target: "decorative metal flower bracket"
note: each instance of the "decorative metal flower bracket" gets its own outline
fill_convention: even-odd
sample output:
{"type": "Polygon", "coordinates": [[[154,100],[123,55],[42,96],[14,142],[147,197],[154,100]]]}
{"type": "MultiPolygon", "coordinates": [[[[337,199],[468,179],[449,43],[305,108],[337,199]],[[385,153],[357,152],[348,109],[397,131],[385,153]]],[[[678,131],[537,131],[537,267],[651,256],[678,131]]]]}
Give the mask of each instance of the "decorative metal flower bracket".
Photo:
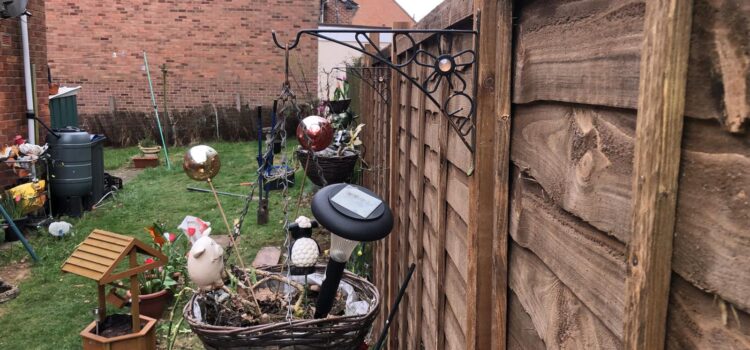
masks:
{"type": "Polygon", "coordinates": [[[277,47],[286,50],[287,56],[289,51],[297,47],[303,34],[330,41],[357,51],[372,58],[397,72],[419,90],[440,109],[467,148],[473,155],[475,148],[475,98],[477,71],[476,67],[478,32],[473,30],[436,29],[407,29],[403,30],[383,29],[308,29],[299,31],[292,42],[284,44],[279,43],[275,31],[272,33],[274,42],[277,47]],[[394,43],[402,37],[410,44],[404,59],[394,61],[392,57],[386,56],[378,50],[368,51],[365,46],[377,47],[368,34],[392,34],[394,43]],[[414,35],[438,36],[438,54],[430,53],[417,45],[414,35]],[[473,36],[473,48],[454,52],[449,49],[452,37],[459,36],[473,36]],[[420,84],[419,78],[408,74],[408,68],[412,63],[432,70],[420,84]],[[346,42],[336,38],[335,34],[345,34],[354,35],[356,43],[346,42]],[[433,95],[443,83],[447,84],[447,93],[438,94],[440,101],[433,95]],[[471,87],[467,82],[463,75],[471,77],[471,87]]]}

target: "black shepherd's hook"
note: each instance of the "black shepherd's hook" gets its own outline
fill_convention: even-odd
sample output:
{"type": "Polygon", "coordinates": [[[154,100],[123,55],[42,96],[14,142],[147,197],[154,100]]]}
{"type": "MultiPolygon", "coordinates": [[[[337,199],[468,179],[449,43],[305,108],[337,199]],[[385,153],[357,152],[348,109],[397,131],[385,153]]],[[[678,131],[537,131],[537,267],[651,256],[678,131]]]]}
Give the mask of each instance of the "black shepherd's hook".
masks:
{"type": "Polygon", "coordinates": [[[296,48],[299,42],[300,37],[303,32],[302,31],[297,33],[295,39],[291,43],[287,43],[283,45],[278,41],[275,30],[272,30],[272,37],[275,44],[278,48],[283,49],[290,50],[296,48]]]}

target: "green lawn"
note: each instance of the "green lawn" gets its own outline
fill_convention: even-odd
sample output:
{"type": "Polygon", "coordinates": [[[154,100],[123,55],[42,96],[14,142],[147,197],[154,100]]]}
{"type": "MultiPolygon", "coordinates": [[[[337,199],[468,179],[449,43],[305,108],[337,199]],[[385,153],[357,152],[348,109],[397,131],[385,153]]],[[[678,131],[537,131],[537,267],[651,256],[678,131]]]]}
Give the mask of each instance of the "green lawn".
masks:
{"type": "MultiPolygon", "coordinates": [[[[66,219],[74,225],[74,235],[58,240],[44,232],[31,235],[30,240],[41,260],[32,266],[30,276],[19,285],[21,292],[16,299],[0,305],[0,349],[79,349],[82,343],[78,334],[92,319],[91,310],[96,307],[95,283],[84,278],[59,272],[61,264],[78,244],[96,227],[150,241],[143,229],[156,221],[165,223],[174,231],[185,215],[194,215],[211,222],[215,233],[225,233],[224,226],[212,196],[207,193],[187,192],[185,186],[208,187],[205,183],[193,182],[182,172],[182,157],[186,148],[170,149],[173,169],[168,170],[163,167],[146,170],[126,186],[116,197],[97,210],[86,213],[81,219],[66,219]]],[[[256,181],[256,142],[239,143],[206,143],[218,149],[222,163],[222,170],[214,180],[217,190],[245,194],[249,188],[240,186],[240,182],[256,181]]],[[[257,202],[253,203],[246,218],[239,247],[248,265],[259,248],[266,245],[279,245],[284,241],[282,203],[280,192],[272,192],[269,208],[270,216],[269,224],[262,226],[255,225],[257,202]]],[[[28,255],[18,242],[11,252],[7,249],[0,251],[0,266],[16,264],[28,255]]],[[[237,217],[244,204],[244,198],[221,196],[222,202],[230,221],[237,217]]],[[[105,150],[108,165],[126,163],[129,156],[138,152],[134,149],[105,150]]],[[[303,171],[297,171],[297,185],[290,192],[290,220],[293,216],[303,171]]],[[[287,150],[291,155],[297,144],[290,143],[287,150]]],[[[309,215],[309,210],[302,208],[301,214],[309,215]]],[[[305,193],[313,187],[308,181],[305,193]]]]}
{"type": "Polygon", "coordinates": [[[105,170],[111,170],[120,168],[120,167],[128,165],[130,162],[131,157],[140,153],[138,147],[132,146],[133,147],[113,148],[105,148],[105,157],[104,162],[105,170]]]}

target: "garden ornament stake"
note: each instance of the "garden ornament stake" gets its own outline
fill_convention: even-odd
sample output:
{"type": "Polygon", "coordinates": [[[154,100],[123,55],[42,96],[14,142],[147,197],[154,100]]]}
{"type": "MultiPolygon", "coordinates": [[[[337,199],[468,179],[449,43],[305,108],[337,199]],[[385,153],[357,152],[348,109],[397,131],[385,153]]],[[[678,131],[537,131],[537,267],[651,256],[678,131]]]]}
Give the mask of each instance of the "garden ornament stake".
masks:
{"type": "Polygon", "coordinates": [[[402,298],[408,286],[411,279],[416,266],[413,262],[410,266],[404,281],[403,282],[398,293],[395,301],[391,309],[387,318],[383,329],[373,350],[380,350],[385,340],[391,323],[396,314],[402,298]]]}
{"type": "Polygon", "coordinates": [[[145,69],[147,74],[151,98],[157,124],[165,156],[167,169],[171,169],[171,165],[168,152],[167,147],[163,133],[162,127],[160,121],[157,103],[156,102],[156,98],[154,93],[153,86],[148,63],[147,56],[145,50],[143,53],[145,69]]]}
{"type": "MultiPolygon", "coordinates": [[[[211,147],[204,145],[198,145],[189,149],[185,154],[183,161],[183,169],[188,177],[197,181],[206,181],[210,187],[227,230],[227,234],[231,243],[232,247],[238,250],[237,243],[234,238],[233,231],[228,222],[220,200],[211,179],[217,175],[221,167],[220,159],[217,151],[211,147]]],[[[253,302],[259,312],[260,310],[251,283],[246,282],[250,286],[253,302]]],[[[237,260],[242,270],[246,271],[244,261],[238,252],[237,260]]]]}
{"type": "Polygon", "coordinates": [[[476,63],[478,39],[474,41],[475,47],[455,52],[451,48],[452,39],[457,36],[472,36],[476,39],[479,33],[474,30],[434,29],[407,29],[403,30],[385,29],[309,29],[299,31],[291,42],[282,45],[278,40],[275,31],[271,33],[275,45],[287,52],[297,47],[303,34],[330,41],[357,51],[392,69],[425,94],[426,98],[438,106],[464,144],[473,155],[475,149],[475,90],[477,75],[476,63]],[[401,39],[406,40],[408,47],[418,47],[416,36],[436,36],[439,44],[438,53],[434,54],[420,48],[406,51],[402,60],[385,56],[378,49],[374,52],[366,50],[366,46],[378,47],[369,36],[371,34],[383,34],[392,35],[394,43],[401,39]],[[432,69],[424,80],[410,74],[408,67],[411,63],[432,69]],[[356,43],[343,41],[338,38],[342,34],[354,35],[356,43]],[[442,86],[447,86],[448,94],[434,94],[442,86]],[[436,99],[436,96],[442,96],[441,100],[436,99]]]}
{"type": "Polygon", "coordinates": [[[362,187],[345,183],[326,186],[317,192],[313,198],[311,206],[313,214],[319,223],[331,232],[331,240],[330,257],[316,306],[315,318],[325,318],[331,310],[347,262],[358,243],[380,240],[390,234],[393,224],[393,218],[390,208],[374,193],[362,187]]]}

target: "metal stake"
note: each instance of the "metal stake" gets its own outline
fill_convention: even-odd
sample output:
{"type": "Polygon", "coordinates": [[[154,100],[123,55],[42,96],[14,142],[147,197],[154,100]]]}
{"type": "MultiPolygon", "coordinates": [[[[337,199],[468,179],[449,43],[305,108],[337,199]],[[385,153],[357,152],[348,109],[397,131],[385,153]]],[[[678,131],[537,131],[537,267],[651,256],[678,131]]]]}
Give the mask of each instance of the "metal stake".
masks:
{"type": "Polygon", "coordinates": [[[144,50],[143,54],[145,67],[147,74],[150,92],[153,107],[161,140],[166,160],[166,165],[168,169],[171,169],[171,163],[170,161],[166,143],[164,137],[162,127],[160,121],[158,109],[152,83],[146,52],[144,50]]]}

